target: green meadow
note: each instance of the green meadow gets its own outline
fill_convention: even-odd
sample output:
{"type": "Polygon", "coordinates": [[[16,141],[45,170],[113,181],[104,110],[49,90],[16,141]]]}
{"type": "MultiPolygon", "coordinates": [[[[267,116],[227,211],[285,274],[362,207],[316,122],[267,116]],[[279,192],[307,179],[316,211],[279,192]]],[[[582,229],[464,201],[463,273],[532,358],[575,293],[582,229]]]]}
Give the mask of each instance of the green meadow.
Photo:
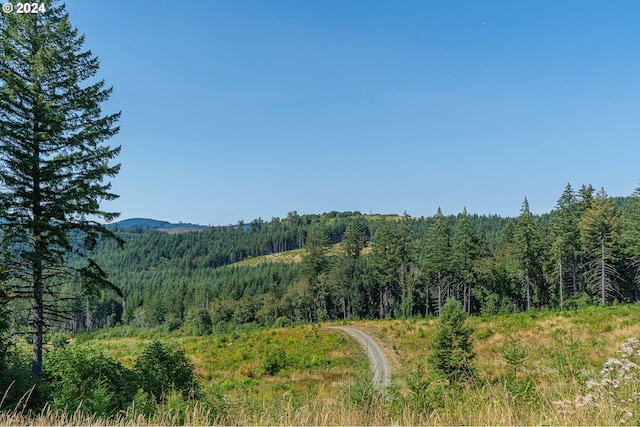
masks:
{"type": "Polygon", "coordinates": [[[468,318],[467,322],[473,329],[476,377],[463,383],[451,384],[433,375],[427,360],[437,319],[354,321],[348,323],[367,332],[381,344],[392,364],[392,384],[384,392],[371,389],[369,367],[365,353],[353,339],[338,331],[326,328],[329,324],[298,326],[274,329],[249,329],[200,337],[164,333],[160,331],[117,328],[73,336],[68,346],[83,346],[130,366],[147,345],[155,340],[182,348],[195,367],[202,389],[200,398],[190,400],[166,399],[144,416],[132,408],[107,419],[76,413],[57,414],[51,411],[36,414],[25,411],[4,412],[0,416],[1,424],[41,424],[150,425],[154,424],[329,425],[445,425],[482,424],[505,425],[615,425],[640,423],[640,366],[640,343],[632,339],[640,335],[640,305],[621,305],[608,307],[589,307],[569,312],[541,311],[506,315],[468,318]]]}

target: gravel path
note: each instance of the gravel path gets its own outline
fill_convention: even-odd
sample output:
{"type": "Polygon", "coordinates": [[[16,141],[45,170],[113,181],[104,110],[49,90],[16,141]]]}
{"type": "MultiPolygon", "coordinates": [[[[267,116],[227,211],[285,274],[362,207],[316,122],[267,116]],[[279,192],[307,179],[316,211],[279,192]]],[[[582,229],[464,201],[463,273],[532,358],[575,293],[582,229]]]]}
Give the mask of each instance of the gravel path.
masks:
{"type": "Polygon", "coordinates": [[[370,360],[373,376],[372,381],[375,388],[381,389],[389,385],[391,376],[391,370],[389,362],[379,345],[366,333],[356,328],[352,327],[335,326],[329,328],[342,330],[355,338],[365,349],[370,360]]]}

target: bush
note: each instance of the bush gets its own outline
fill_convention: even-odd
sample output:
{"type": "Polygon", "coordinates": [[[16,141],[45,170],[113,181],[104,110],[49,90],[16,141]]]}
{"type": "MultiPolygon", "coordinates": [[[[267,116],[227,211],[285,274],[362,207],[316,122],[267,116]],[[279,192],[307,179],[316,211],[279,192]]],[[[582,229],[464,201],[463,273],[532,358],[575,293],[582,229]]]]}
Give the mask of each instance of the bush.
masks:
{"type": "Polygon", "coordinates": [[[0,390],[2,402],[0,409],[11,409],[18,410],[38,408],[45,404],[46,396],[43,396],[41,388],[36,389],[32,389],[34,382],[31,372],[31,356],[24,353],[10,351],[0,371],[0,390]],[[30,397],[25,400],[25,396],[30,397]]]}
{"type": "Polygon", "coordinates": [[[48,359],[45,364],[45,369],[43,379],[49,390],[50,395],[49,400],[53,409],[66,411],[72,413],[79,408],[84,412],[104,417],[108,417],[126,408],[132,400],[136,392],[138,383],[136,375],[119,363],[89,349],[72,346],[57,349],[48,355],[48,359]]]}
{"type": "Polygon", "coordinates": [[[465,325],[467,314],[456,300],[450,298],[443,307],[436,330],[432,338],[431,344],[432,350],[429,360],[435,372],[453,383],[461,380],[468,379],[474,376],[473,361],[475,354],[472,349],[473,345],[471,339],[472,329],[465,325]]]}
{"type": "Polygon", "coordinates": [[[285,352],[283,348],[279,346],[268,346],[263,353],[263,359],[262,357],[261,367],[266,375],[274,375],[287,366],[287,361],[285,352]]]}
{"type": "Polygon", "coordinates": [[[51,339],[52,343],[55,348],[62,348],[66,346],[67,344],[67,338],[64,334],[60,333],[54,333],[51,337],[51,339]]]}
{"type": "Polygon", "coordinates": [[[145,392],[157,399],[162,399],[171,392],[180,392],[185,398],[191,394],[197,394],[199,388],[196,379],[194,365],[186,358],[184,349],[167,347],[157,341],[155,341],[145,348],[141,356],[136,360],[134,368],[135,372],[139,375],[142,386],[145,392]]]}
{"type": "Polygon", "coordinates": [[[165,321],[164,326],[165,332],[168,333],[172,332],[179,329],[182,325],[182,321],[179,319],[174,317],[170,317],[165,321]]]}
{"type": "Polygon", "coordinates": [[[3,291],[0,288],[0,374],[6,366],[7,361],[9,352],[11,347],[8,332],[9,328],[8,317],[8,313],[5,307],[6,301],[6,297],[3,291]]]}
{"type": "Polygon", "coordinates": [[[275,321],[272,326],[273,328],[277,328],[290,327],[292,324],[291,320],[286,316],[279,316],[275,321]]]}

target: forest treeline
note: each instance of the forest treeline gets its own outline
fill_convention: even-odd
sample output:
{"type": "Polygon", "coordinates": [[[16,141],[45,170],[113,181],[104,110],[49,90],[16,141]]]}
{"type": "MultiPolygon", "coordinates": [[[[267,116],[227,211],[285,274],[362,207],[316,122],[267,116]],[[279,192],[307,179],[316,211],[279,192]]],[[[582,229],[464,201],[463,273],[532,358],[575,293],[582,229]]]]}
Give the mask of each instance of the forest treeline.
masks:
{"type": "Polygon", "coordinates": [[[311,322],[330,319],[396,317],[437,315],[447,298],[456,298],[470,314],[506,313],[545,307],[567,309],[589,304],[638,301],[640,294],[640,190],[623,199],[611,199],[604,190],[583,185],[576,191],[568,183],[551,212],[541,216],[533,215],[525,198],[517,218],[472,215],[467,212],[446,216],[439,209],[433,217],[366,215],[355,212],[331,212],[318,215],[300,215],[291,211],[287,217],[209,228],[203,231],[171,235],[156,231],[140,233],[119,230],[117,234],[127,242],[122,249],[112,242],[100,244],[93,256],[123,293],[124,299],[108,292],[87,296],[60,308],[69,313],[67,321],[56,324],[56,328],[77,331],[124,324],[142,327],[190,328],[193,332],[202,333],[231,324],[255,323],[265,325],[311,322]],[[252,258],[301,248],[301,262],[235,263],[252,258]]]}

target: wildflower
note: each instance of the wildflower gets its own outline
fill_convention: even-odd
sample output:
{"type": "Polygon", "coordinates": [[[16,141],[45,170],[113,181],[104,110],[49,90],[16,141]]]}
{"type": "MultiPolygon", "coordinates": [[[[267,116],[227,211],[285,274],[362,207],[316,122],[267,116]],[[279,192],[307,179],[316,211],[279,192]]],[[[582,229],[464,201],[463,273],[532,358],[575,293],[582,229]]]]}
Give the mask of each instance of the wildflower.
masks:
{"type": "Polygon", "coordinates": [[[599,388],[600,385],[601,384],[593,380],[588,380],[586,384],[587,388],[591,389],[595,389],[599,388]]]}
{"type": "Polygon", "coordinates": [[[554,401],[553,403],[558,409],[559,412],[564,414],[568,414],[573,412],[572,409],[572,402],[566,399],[562,399],[564,400],[554,401]]]}
{"type": "Polygon", "coordinates": [[[630,357],[634,355],[640,355],[640,340],[633,338],[629,338],[620,346],[620,350],[618,350],[618,353],[622,353],[630,357]]]}
{"type": "Polygon", "coordinates": [[[576,408],[582,408],[588,406],[595,406],[595,396],[592,394],[588,394],[585,396],[577,396],[574,402],[576,408]]]}
{"type": "MultiPolygon", "coordinates": [[[[620,358],[609,358],[603,365],[599,379],[590,379],[585,384],[592,392],[584,396],[577,396],[572,403],[572,410],[583,410],[589,407],[599,408],[600,406],[614,409],[620,417],[618,421],[619,424],[627,424],[633,419],[634,413],[628,408],[634,408],[640,401],[640,391],[636,391],[640,382],[640,340],[631,337],[623,343],[617,353],[624,355],[620,358]]],[[[560,408],[563,412],[567,411],[566,405],[560,408]]]]}
{"type": "Polygon", "coordinates": [[[623,364],[619,359],[615,358],[609,358],[605,363],[603,369],[601,370],[601,374],[604,378],[606,376],[608,377],[610,373],[611,373],[617,369],[622,368],[623,364]]]}

